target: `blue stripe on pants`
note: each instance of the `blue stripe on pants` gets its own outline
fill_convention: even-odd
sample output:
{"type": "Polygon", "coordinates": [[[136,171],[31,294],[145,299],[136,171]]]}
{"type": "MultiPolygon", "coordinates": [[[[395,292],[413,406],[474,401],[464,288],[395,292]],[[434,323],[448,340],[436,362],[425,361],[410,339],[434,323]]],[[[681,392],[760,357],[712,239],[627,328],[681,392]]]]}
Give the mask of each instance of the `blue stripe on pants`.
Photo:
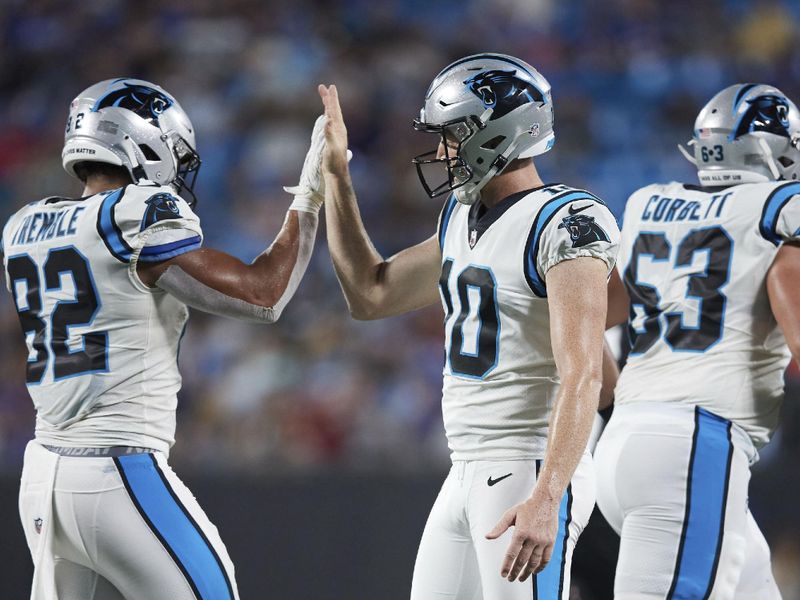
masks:
{"type": "Polygon", "coordinates": [[[153,454],[139,454],[119,457],[114,459],[127,490],[139,511],[186,577],[198,600],[228,600],[233,598],[232,587],[217,555],[205,536],[175,495],[162,473],[153,454]]]}
{"type": "Polygon", "coordinates": [[[562,596],[566,563],[567,541],[569,537],[569,525],[571,521],[572,491],[570,483],[560,503],[558,522],[558,531],[550,561],[544,569],[534,577],[534,600],[560,600],[562,596]]]}
{"type": "Polygon", "coordinates": [[[667,598],[675,600],[690,600],[707,599],[712,591],[717,569],[722,541],[733,447],[731,440],[731,423],[697,406],[695,410],[695,427],[687,481],[687,492],[685,516],[672,584],[667,598]]]}

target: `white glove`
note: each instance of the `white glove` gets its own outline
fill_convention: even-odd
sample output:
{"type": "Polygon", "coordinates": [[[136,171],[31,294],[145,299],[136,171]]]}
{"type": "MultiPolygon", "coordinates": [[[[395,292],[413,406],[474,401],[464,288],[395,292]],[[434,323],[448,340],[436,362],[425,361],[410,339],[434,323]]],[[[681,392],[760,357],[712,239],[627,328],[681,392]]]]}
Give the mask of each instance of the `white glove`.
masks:
{"type": "MultiPolygon", "coordinates": [[[[324,187],[324,178],[321,172],[322,157],[325,147],[325,136],[324,132],[326,121],[326,116],[322,115],[316,119],[312,132],[310,146],[305,158],[300,177],[299,183],[295,186],[286,186],[282,188],[287,192],[293,194],[295,197],[290,209],[318,213],[324,201],[325,192],[324,187]]],[[[352,152],[347,149],[347,156],[348,162],[352,157],[352,152]]]]}

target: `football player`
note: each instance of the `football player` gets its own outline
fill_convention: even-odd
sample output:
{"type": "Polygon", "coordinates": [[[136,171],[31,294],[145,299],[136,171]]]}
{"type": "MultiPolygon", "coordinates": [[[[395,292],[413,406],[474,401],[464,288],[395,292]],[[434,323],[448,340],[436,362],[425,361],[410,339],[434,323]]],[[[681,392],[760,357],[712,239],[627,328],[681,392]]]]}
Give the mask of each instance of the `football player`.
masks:
{"type": "Polygon", "coordinates": [[[596,449],[598,472],[598,505],[622,538],[615,583],[617,600],[653,598],[769,600],[781,597],[771,573],[769,549],[748,508],[749,469],[777,426],[783,394],[783,374],[790,357],[784,332],[795,355],[800,356],[797,243],[800,235],[800,183],[794,182],[799,164],[800,117],[794,104],[774,86],[743,83],[726,88],[713,97],[696,118],[690,159],[697,167],[701,186],[674,182],[647,186],[633,193],[626,205],[618,266],[609,286],[609,325],[628,321],[631,351],[616,388],[616,409],[596,449]]]}
{"type": "Polygon", "coordinates": [[[2,244],[7,284],[14,297],[28,352],[26,382],[37,412],[35,437],[25,451],[19,503],[22,523],[35,566],[32,599],[121,600],[125,598],[238,599],[233,565],[215,527],[167,463],[167,457],[174,440],[176,397],[181,381],[176,358],[189,307],[256,323],[274,323],[295,291],[311,257],[322,196],[317,188],[323,136],[322,119],[317,124],[297,193],[275,242],[249,265],[216,250],[202,248],[203,234],[194,207],[193,184],[200,165],[192,123],[175,98],[153,83],[130,78],[99,82],[80,93],[71,103],[62,156],[64,169],[84,184],[82,198],[52,197],[23,206],[4,226],[2,244]]]}
{"type": "Polygon", "coordinates": [[[589,192],[558,183],[544,185],[531,159],[553,146],[553,105],[548,82],[530,64],[500,53],[465,57],[446,67],[431,83],[415,129],[438,136],[439,148],[414,158],[423,187],[431,197],[446,195],[436,234],[386,260],[376,252],[362,224],[346,162],[347,135],[334,86],[319,86],[328,119],[324,160],[328,240],[333,262],[352,315],[358,319],[381,319],[442,301],[445,313],[445,361],[442,408],[453,464],[428,519],[418,551],[411,592],[411,599],[565,599],[569,596],[570,564],[574,546],[594,507],[594,470],[586,447],[601,389],[607,275],[614,265],[618,235],[615,219],[600,199],[589,192]],[[430,170],[441,168],[441,181],[435,181],[430,170]]]}

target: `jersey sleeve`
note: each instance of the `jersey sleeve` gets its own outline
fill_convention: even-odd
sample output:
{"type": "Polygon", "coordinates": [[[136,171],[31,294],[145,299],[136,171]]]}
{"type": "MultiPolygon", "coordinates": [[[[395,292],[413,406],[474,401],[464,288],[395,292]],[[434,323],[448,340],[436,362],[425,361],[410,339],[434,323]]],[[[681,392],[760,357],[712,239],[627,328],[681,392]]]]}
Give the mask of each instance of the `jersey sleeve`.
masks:
{"type": "Polygon", "coordinates": [[[620,232],[615,218],[608,208],[597,198],[587,193],[574,192],[563,198],[561,203],[557,199],[543,206],[534,223],[526,250],[526,276],[533,292],[538,296],[546,297],[545,281],[547,272],[554,266],[564,261],[584,256],[598,258],[604,261],[610,274],[615,265],[620,236],[620,232]]]}
{"type": "Polygon", "coordinates": [[[776,245],[784,241],[800,241],[800,182],[791,182],[775,188],[768,196],[764,204],[759,224],[759,233],[766,239],[776,245]]]}
{"type": "Polygon", "coordinates": [[[186,202],[169,187],[138,185],[131,185],[111,193],[103,200],[98,215],[98,231],[106,246],[113,256],[124,263],[140,262],[160,262],[201,247],[203,238],[199,219],[186,202]]]}

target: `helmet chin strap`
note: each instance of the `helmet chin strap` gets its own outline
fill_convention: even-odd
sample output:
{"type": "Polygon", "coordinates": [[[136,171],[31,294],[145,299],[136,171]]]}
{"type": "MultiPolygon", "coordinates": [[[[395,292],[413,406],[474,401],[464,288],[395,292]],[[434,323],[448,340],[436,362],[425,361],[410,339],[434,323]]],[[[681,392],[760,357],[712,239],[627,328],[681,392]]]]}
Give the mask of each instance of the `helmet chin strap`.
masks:
{"type": "Polygon", "coordinates": [[[514,139],[509,145],[504,152],[496,157],[490,168],[481,180],[469,189],[465,189],[468,184],[453,191],[457,200],[462,203],[468,205],[472,205],[480,199],[482,188],[494,177],[502,171],[508,163],[507,156],[512,154],[518,143],[518,139],[514,139]]]}
{"type": "Polygon", "coordinates": [[[781,173],[777,165],[772,152],[769,146],[763,138],[759,137],[758,139],[758,143],[761,149],[765,156],[767,166],[769,167],[770,171],[775,179],[778,180],[781,178],[781,173]]]}
{"type": "Polygon", "coordinates": [[[493,165],[484,177],[469,189],[465,189],[468,184],[453,191],[457,200],[462,203],[468,205],[474,205],[481,197],[481,189],[498,173],[498,166],[493,165]]]}
{"type": "MultiPolygon", "coordinates": [[[[690,162],[697,167],[697,162],[693,155],[689,153],[690,152],[679,143],[677,146],[682,155],[690,162]]],[[[695,140],[690,140],[686,145],[691,146],[695,144],[695,140]]]]}
{"type": "Polygon", "coordinates": [[[146,174],[136,155],[134,142],[126,135],[121,144],[124,152],[125,152],[131,165],[132,165],[131,174],[135,182],[138,182],[143,179],[147,179],[146,174]]]}

